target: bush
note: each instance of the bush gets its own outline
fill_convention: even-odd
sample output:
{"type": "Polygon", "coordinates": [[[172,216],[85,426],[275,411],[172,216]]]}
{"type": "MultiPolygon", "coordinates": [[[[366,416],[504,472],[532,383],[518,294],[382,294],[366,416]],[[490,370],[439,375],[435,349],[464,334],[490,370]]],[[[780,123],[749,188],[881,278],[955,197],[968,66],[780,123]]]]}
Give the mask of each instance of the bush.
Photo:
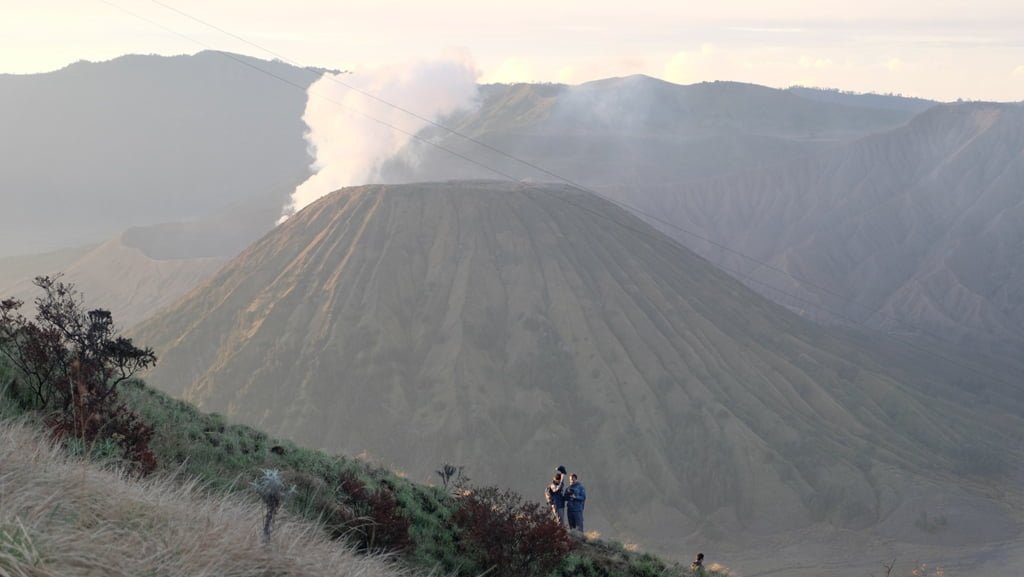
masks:
{"type": "Polygon", "coordinates": [[[463,556],[476,564],[477,568],[499,577],[523,577],[547,574],[560,564],[565,556],[575,547],[566,530],[553,518],[550,510],[538,503],[525,501],[515,492],[494,487],[470,488],[460,498],[453,520],[458,532],[457,546],[463,556]]]}
{"type": "Polygon", "coordinates": [[[133,377],[135,373],[156,364],[156,357],[152,350],[136,348],[130,340],[117,335],[110,311],[99,309],[85,311],[81,298],[72,285],[45,276],[36,278],[34,284],[45,293],[35,300],[37,312],[36,321],[31,321],[18,312],[24,303],[16,298],[0,301],[0,350],[21,374],[7,386],[9,397],[18,401],[24,408],[48,412],[47,423],[59,438],[76,438],[87,445],[109,440],[120,446],[124,456],[142,473],[151,472],[156,467],[155,456],[148,446],[154,432],[118,399],[118,387],[133,377]]]}
{"type": "Polygon", "coordinates": [[[352,471],[343,471],[339,477],[338,490],[338,500],[344,505],[351,516],[348,525],[350,536],[361,549],[373,551],[403,551],[410,545],[409,531],[411,521],[401,513],[392,487],[384,487],[373,490],[368,489],[365,483],[352,471]]]}

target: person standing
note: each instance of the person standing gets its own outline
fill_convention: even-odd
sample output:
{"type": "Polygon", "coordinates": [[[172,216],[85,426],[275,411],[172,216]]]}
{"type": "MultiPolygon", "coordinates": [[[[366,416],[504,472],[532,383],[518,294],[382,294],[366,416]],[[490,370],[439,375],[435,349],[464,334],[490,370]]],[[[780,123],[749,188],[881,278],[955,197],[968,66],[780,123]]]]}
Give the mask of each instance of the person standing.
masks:
{"type": "Polygon", "coordinates": [[[694,577],[705,577],[706,575],[705,569],[703,563],[704,558],[704,554],[699,552],[694,560],[691,564],[691,572],[694,577]]]}
{"type": "Polygon", "coordinates": [[[583,514],[586,500],[586,493],[585,488],[581,482],[579,482],[577,473],[574,473],[569,476],[569,483],[565,495],[569,529],[584,532],[584,518],[583,514]]]}
{"type": "Polygon", "coordinates": [[[565,526],[566,522],[565,511],[566,502],[565,497],[566,488],[565,483],[565,470],[564,466],[559,466],[551,482],[545,490],[545,500],[551,508],[554,518],[560,525],[565,526]]]}

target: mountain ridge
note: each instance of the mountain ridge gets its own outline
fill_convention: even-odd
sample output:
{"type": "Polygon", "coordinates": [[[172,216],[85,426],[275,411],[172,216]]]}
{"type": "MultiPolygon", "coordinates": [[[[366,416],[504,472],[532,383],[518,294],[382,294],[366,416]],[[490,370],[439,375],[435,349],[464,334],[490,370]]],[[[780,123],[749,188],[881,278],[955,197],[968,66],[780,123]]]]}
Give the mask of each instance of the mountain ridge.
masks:
{"type": "Polygon", "coordinates": [[[0,77],[0,122],[5,128],[5,138],[0,141],[0,187],[9,193],[9,209],[0,214],[0,255],[33,253],[105,241],[129,227],[199,218],[235,201],[269,202],[282,207],[295,186],[308,176],[310,159],[305,146],[301,116],[308,96],[299,88],[315,82],[322,71],[216,52],[205,52],[192,56],[161,57],[133,55],[101,63],[79,63],[51,73],[0,77]],[[288,85],[266,73],[294,82],[288,85]],[[232,58],[250,63],[244,67],[232,58]]]}
{"type": "MultiPolygon", "coordinates": [[[[1013,321],[1021,314],[1013,297],[1023,289],[1011,245],[1021,242],[1013,221],[1020,218],[1020,199],[1014,200],[1016,185],[1024,176],[1018,152],[1024,148],[1024,118],[1018,106],[974,103],[936,106],[898,130],[877,135],[787,165],[660,189],[651,187],[640,197],[626,190],[609,191],[616,198],[646,199],[643,209],[654,212],[696,234],[727,245],[751,258],[742,258],[688,237],[686,243],[710,260],[793,294],[796,298],[783,302],[815,318],[916,334],[1011,351],[1023,337],[1013,321]],[[765,263],[775,268],[760,267],[753,261],[765,263]]],[[[678,230],[665,229],[682,240],[678,230]]]]}

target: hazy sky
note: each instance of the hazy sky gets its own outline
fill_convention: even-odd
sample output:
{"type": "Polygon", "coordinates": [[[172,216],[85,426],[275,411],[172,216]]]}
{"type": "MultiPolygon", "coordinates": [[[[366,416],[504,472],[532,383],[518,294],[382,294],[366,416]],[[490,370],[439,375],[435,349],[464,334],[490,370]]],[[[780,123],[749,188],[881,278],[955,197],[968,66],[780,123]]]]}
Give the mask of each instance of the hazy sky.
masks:
{"type": "Polygon", "coordinates": [[[509,3],[480,0],[340,0],[0,0],[0,72],[25,73],[52,70],[81,59],[105,60],[127,53],[181,54],[211,48],[269,57],[266,53],[173,12],[178,9],[299,63],[350,70],[412,60],[455,50],[470,54],[480,72],[480,81],[554,81],[575,83],[601,77],[643,73],[680,83],[720,79],[745,81],[780,87],[801,84],[860,91],[893,92],[947,100],[956,99],[1024,100],[1024,0],[925,1],[921,0],[751,0],[687,1],[517,0],[509,3]]]}

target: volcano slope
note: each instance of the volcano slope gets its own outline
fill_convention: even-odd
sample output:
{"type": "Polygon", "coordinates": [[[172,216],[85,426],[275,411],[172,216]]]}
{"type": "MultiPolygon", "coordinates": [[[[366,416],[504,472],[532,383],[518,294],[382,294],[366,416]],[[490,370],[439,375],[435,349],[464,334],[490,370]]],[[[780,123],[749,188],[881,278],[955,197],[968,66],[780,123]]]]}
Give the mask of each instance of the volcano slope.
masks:
{"type": "Polygon", "coordinates": [[[156,349],[161,360],[148,382],[203,407],[331,452],[366,452],[422,480],[444,462],[464,465],[476,482],[500,482],[536,498],[555,464],[579,471],[591,494],[590,526],[664,550],[711,537],[719,544],[810,527],[862,530],[912,542],[974,544],[1011,538],[1019,531],[1011,476],[1016,473],[1019,421],[995,408],[967,408],[979,402],[945,384],[939,367],[926,377],[927,391],[891,377],[860,348],[764,299],[638,219],[595,196],[555,185],[466,182],[344,188],[312,204],[246,250],[205,284],[134,331],[133,339],[156,349]],[[914,526],[921,514],[948,519],[942,528],[914,526]]]}

